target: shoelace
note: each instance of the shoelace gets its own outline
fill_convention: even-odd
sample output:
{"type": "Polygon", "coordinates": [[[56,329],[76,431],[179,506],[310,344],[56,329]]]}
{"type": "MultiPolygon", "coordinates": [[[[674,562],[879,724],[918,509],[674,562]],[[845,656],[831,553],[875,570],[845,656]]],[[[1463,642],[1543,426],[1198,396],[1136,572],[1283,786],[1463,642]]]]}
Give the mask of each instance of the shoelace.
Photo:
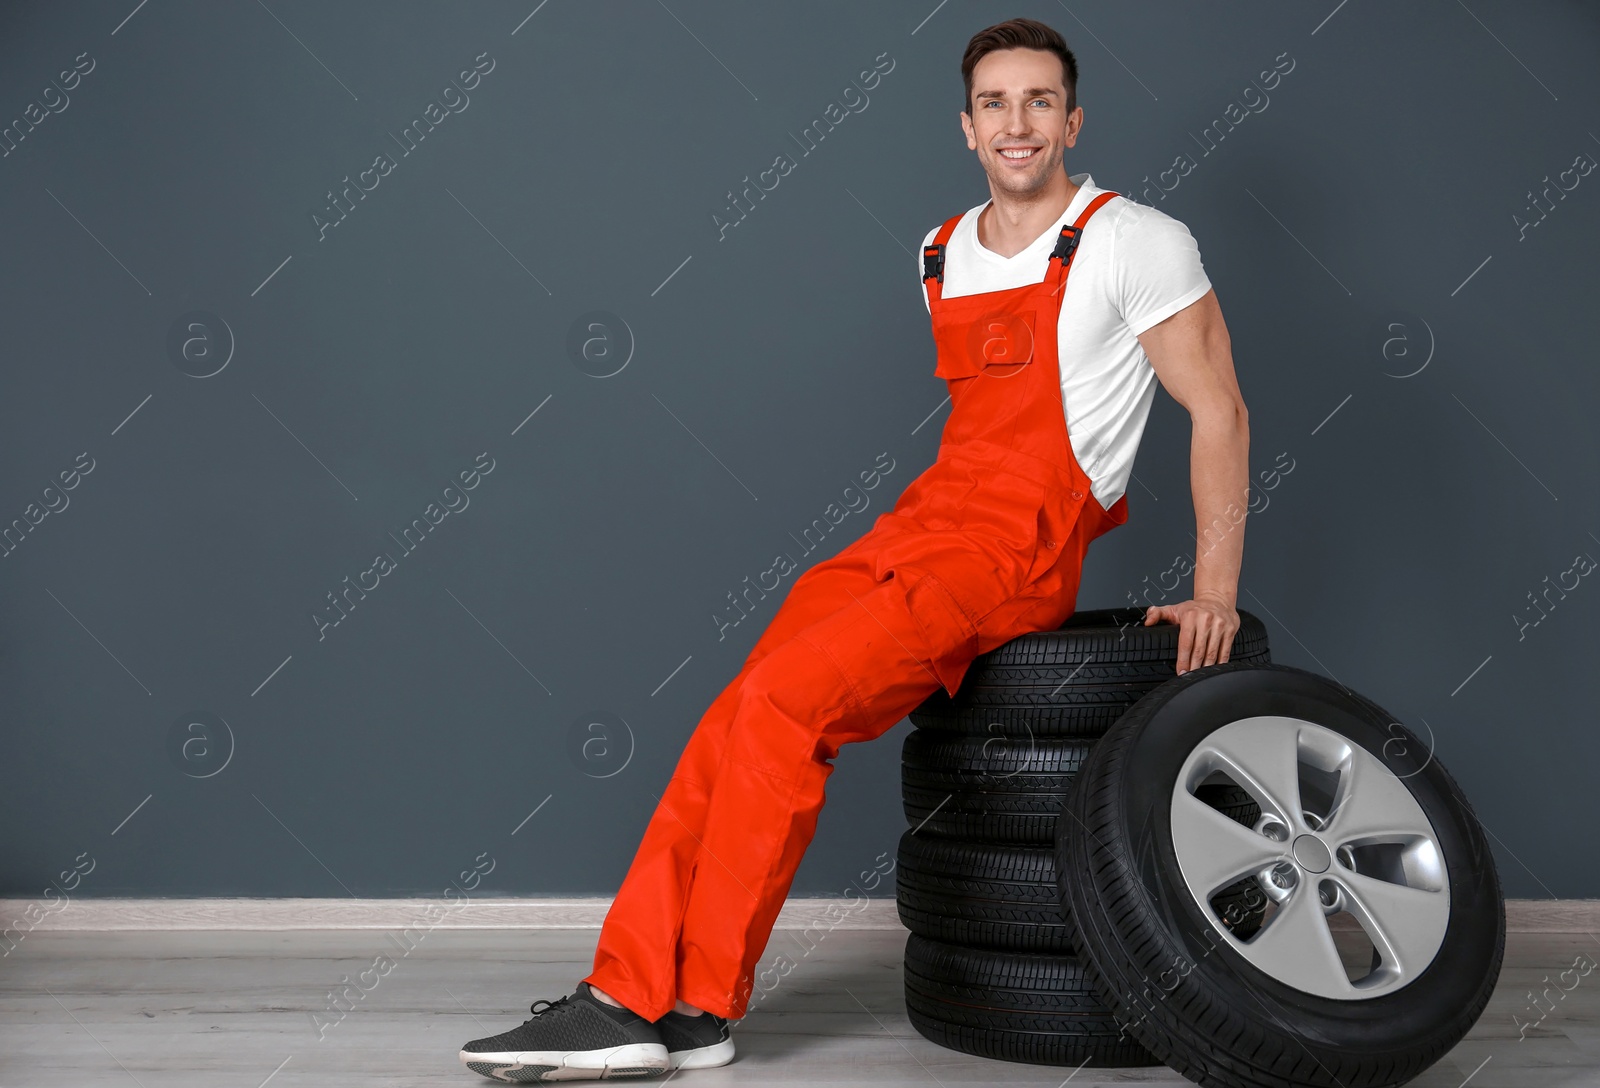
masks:
{"type": "Polygon", "coordinates": [[[545,999],[536,1000],[530,1007],[530,1012],[534,1015],[525,1023],[531,1023],[533,1018],[543,1015],[570,1003],[570,995],[553,1000],[545,999]],[[545,1006],[542,1010],[541,1005],[545,1006]]]}

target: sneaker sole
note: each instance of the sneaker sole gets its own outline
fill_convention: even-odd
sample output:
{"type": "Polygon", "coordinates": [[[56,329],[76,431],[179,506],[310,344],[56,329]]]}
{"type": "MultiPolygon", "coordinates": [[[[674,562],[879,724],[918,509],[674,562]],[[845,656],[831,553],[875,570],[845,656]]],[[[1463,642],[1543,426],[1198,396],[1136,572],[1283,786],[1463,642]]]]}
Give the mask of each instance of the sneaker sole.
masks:
{"type": "Polygon", "coordinates": [[[581,1080],[644,1078],[657,1076],[668,1070],[668,1056],[663,1044],[640,1043],[592,1051],[460,1052],[460,1060],[471,1070],[492,1079],[514,1083],[536,1083],[581,1080]]]}
{"type": "Polygon", "coordinates": [[[721,1066],[727,1064],[733,1059],[735,1052],[733,1040],[729,1039],[715,1044],[678,1052],[669,1052],[667,1069],[671,1070],[705,1068],[721,1066]]]}

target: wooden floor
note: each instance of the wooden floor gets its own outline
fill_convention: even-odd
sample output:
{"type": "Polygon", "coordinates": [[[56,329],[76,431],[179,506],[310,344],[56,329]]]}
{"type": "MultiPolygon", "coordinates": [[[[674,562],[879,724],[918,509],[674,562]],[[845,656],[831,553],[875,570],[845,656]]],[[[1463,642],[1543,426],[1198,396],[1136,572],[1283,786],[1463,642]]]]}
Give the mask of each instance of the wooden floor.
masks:
{"type": "MultiPolygon", "coordinates": [[[[0,1088],[130,1088],[283,1088],[367,1083],[384,1086],[488,1084],[456,1060],[461,1043],[520,1024],[534,998],[562,996],[589,969],[595,930],[498,931],[437,929],[404,956],[382,931],[33,933],[0,963],[0,1088]],[[383,953],[396,963],[343,1019],[335,1009],[321,1034],[312,1016],[327,1009],[327,992],[372,964],[383,953]]],[[[928,1088],[1001,1084],[1060,1087],[1073,1070],[985,1060],[946,1050],[920,1037],[907,1022],[902,993],[903,932],[835,929],[807,956],[793,931],[774,932],[763,965],[789,943],[797,964],[734,1030],[739,1056],[725,1068],[684,1072],[669,1079],[706,1088],[730,1085],[913,1085],[928,1088]]],[[[1431,1088],[1600,1085],[1600,972],[1560,979],[1579,954],[1600,960],[1600,942],[1586,934],[1512,934],[1498,991],[1469,1037],[1414,1084],[1431,1088]]],[[[1070,1078],[1073,1086],[1188,1083],[1167,1069],[1083,1070],[1070,1078]]]]}

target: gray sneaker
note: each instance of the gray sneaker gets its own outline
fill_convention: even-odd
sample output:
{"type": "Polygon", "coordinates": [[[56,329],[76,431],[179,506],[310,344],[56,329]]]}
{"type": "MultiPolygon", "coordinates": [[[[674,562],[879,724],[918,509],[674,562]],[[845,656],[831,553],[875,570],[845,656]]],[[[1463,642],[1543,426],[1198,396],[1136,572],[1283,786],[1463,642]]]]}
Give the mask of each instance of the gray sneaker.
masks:
{"type": "Polygon", "coordinates": [[[540,999],[529,1008],[534,1015],[518,1027],[501,1034],[468,1042],[460,1052],[460,1060],[471,1070],[500,1081],[520,1083],[574,1080],[655,1077],[668,1070],[668,1050],[657,1027],[629,1009],[608,1005],[593,996],[586,982],[580,982],[572,995],[554,1000],[540,999]]]}
{"type": "Polygon", "coordinates": [[[706,1068],[724,1065],[732,1060],[735,1054],[727,1019],[708,1012],[696,1015],[689,1015],[671,1011],[654,1023],[668,1050],[668,1070],[706,1068]]]}

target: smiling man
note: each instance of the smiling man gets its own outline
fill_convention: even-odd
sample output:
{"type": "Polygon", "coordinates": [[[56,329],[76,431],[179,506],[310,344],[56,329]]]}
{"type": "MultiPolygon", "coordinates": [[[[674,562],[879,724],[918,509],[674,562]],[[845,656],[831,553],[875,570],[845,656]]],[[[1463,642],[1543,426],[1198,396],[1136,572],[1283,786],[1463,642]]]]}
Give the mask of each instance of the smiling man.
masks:
{"type": "MultiPolygon", "coordinates": [[[[1177,672],[1224,660],[1239,623],[1235,605],[1249,480],[1247,414],[1233,369],[1230,342],[1216,296],[1203,269],[1197,246],[1185,225],[1153,208],[1113,195],[1082,229],[1053,331],[1059,370],[1061,402],[1073,457],[1089,479],[1094,500],[1120,524],[1126,519],[1126,488],[1158,383],[1191,414],[1191,484],[1199,544],[1192,600],[1147,608],[1145,623],[1179,623],[1177,672]]],[[[943,276],[934,286],[945,303],[1037,282],[1063,229],[1105,193],[1087,172],[1067,176],[1063,169],[1064,152],[1077,144],[1084,115],[1076,100],[1076,60],[1055,30],[1030,19],[1018,19],[986,29],[972,39],[963,60],[970,109],[960,118],[968,142],[987,176],[992,198],[955,219],[944,240],[938,227],[924,239],[924,250],[942,240],[943,276]]],[[[919,273],[928,267],[919,253],[919,273]]]]}
{"type": "MultiPolygon", "coordinates": [[[[1017,18],[974,36],[961,63],[968,96],[960,124],[989,182],[990,200],[946,221],[926,238],[919,265],[951,408],[936,459],[861,538],[798,577],[741,669],[701,717],[664,791],[600,934],[592,971],[569,996],[537,1001],[521,1027],[467,1044],[459,1056],[472,1070],[509,1082],[635,1076],[726,1064],[735,1052],[727,1023],[747,1011],[756,965],[811,838],[840,745],[878,738],[941,687],[954,695],[973,658],[1024,633],[1054,629],[1073,613],[1089,542],[1127,519],[1125,487],[1158,379],[1192,416],[1191,479],[1198,525],[1214,525],[1246,502],[1248,437],[1225,327],[1193,240],[1180,222],[1096,187],[1087,172],[1067,177],[1061,164],[1083,125],[1075,60],[1058,33],[1038,22],[1017,18]]],[[[1193,600],[1148,609],[1146,623],[1179,623],[1177,672],[1225,661],[1240,620],[1234,606],[1242,549],[1242,524],[1216,538],[1203,530],[1193,600]]]]}

